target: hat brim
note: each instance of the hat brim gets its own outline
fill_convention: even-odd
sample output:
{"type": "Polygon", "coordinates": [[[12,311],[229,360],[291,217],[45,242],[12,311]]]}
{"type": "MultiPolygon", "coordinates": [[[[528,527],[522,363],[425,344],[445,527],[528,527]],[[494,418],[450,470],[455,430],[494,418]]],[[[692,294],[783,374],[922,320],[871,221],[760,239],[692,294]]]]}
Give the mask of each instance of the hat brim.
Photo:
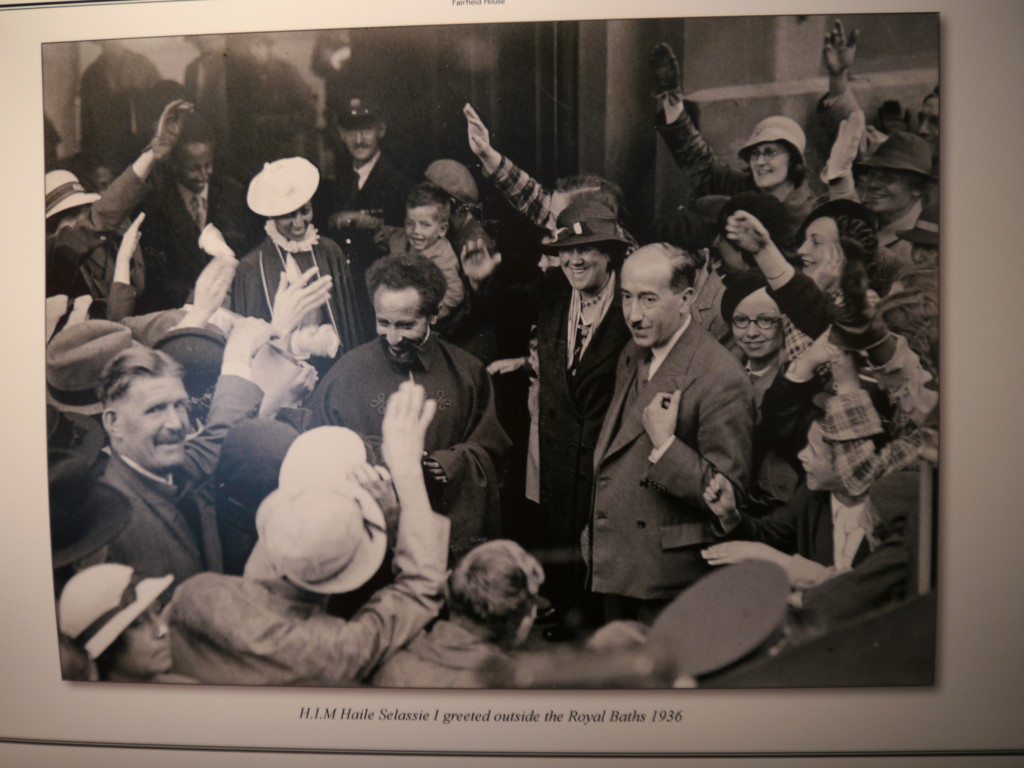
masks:
{"type": "Polygon", "coordinates": [[[604,244],[616,246],[624,249],[630,245],[627,240],[614,236],[598,234],[584,235],[577,235],[573,234],[562,239],[556,239],[542,242],[541,248],[544,253],[553,254],[565,249],[583,245],[593,245],[604,244]]]}
{"type": "Polygon", "coordinates": [[[91,659],[97,659],[131,624],[138,617],[170,586],[174,579],[173,573],[164,576],[144,579],[138,583],[135,589],[136,599],[133,603],[116,614],[85,644],[84,649],[91,659]]]}
{"type": "MultiPolygon", "coordinates": [[[[382,511],[367,491],[356,485],[352,499],[359,505],[369,539],[358,546],[349,561],[339,573],[317,582],[312,582],[284,572],[275,565],[262,540],[258,540],[245,566],[244,575],[249,578],[264,580],[286,579],[295,586],[313,593],[329,595],[349,593],[362,586],[372,578],[383,562],[387,547],[386,522],[382,511]]],[[[280,488],[265,499],[257,514],[256,524],[261,536],[266,521],[261,516],[265,510],[273,507],[272,499],[275,495],[288,492],[280,488]]]]}
{"type": "Polygon", "coordinates": [[[782,568],[774,564],[760,561],[748,561],[716,570],[703,578],[676,598],[656,619],[648,636],[648,648],[657,656],[667,659],[677,675],[699,676],[722,669],[744,658],[758,648],[782,626],[787,613],[787,600],[790,591],[788,578],[782,568]]]}
{"type": "Polygon", "coordinates": [[[97,402],[84,405],[72,405],[66,404],[56,399],[48,389],[46,396],[46,402],[62,412],[86,416],[95,416],[100,414],[103,410],[102,402],[97,402]]]}
{"type": "Polygon", "coordinates": [[[900,239],[916,244],[935,246],[939,245],[939,237],[938,233],[930,232],[914,228],[915,229],[897,231],[896,234],[900,239]]]}
{"type": "Polygon", "coordinates": [[[89,205],[100,199],[101,195],[96,193],[80,192],[75,192],[59,202],[50,210],[45,213],[45,218],[48,219],[57,214],[76,208],[89,205]]]}
{"type": "Polygon", "coordinates": [[[855,175],[865,170],[870,169],[885,170],[913,175],[930,182],[938,182],[937,178],[929,172],[924,172],[916,168],[897,162],[874,162],[872,157],[869,159],[855,163],[853,169],[855,175]]]}
{"type": "MultiPolygon", "coordinates": [[[[129,526],[131,519],[130,504],[122,493],[102,483],[97,483],[90,493],[89,499],[76,514],[83,516],[92,516],[85,533],[69,544],[59,547],[54,545],[52,551],[53,568],[57,569],[77,562],[101,549],[129,526]]],[[[51,516],[51,545],[53,542],[53,524],[51,516]]]]}

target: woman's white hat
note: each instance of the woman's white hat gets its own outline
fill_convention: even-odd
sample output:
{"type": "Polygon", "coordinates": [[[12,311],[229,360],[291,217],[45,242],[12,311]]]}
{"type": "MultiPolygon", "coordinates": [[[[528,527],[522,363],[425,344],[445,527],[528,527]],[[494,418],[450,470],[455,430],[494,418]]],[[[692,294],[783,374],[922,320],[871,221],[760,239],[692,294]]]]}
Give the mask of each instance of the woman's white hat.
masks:
{"type": "Polygon", "coordinates": [[[58,605],[58,621],[60,631],[80,644],[91,659],[96,659],[172,584],[174,576],[170,574],[161,577],[138,579],[130,566],[116,563],[104,563],[86,568],[70,579],[62,591],[58,605]]]}
{"type": "Polygon", "coordinates": [[[307,159],[300,157],[290,157],[265,164],[263,168],[250,182],[247,195],[247,204],[252,211],[261,216],[272,217],[284,216],[297,210],[311,200],[319,185],[320,173],[316,166],[307,159]]]}

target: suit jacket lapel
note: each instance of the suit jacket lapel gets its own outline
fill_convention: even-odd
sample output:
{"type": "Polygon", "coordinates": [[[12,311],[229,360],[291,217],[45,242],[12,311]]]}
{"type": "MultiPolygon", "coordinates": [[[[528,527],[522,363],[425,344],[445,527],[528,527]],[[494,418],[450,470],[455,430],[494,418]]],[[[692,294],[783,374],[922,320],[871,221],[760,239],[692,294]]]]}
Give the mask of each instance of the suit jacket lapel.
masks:
{"type": "Polygon", "coordinates": [[[623,434],[627,428],[635,439],[634,425],[626,425],[627,414],[626,400],[631,389],[634,385],[637,367],[643,352],[631,339],[623,352],[625,356],[623,379],[616,381],[616,388],[608,408],[599,438],[595,448],[595,468],[599,467],[601,462],[625,444],[623,434]]]}
{"type": "Polygon", "coordinates": [[[690,311],[694,316],[694,320],[704,328],[709,328],[717,310],[714,301],[721,283],[720,279],[712,269],[708,275],[700,291],[695,297],[690,311]]]}
{"type": "Polygon", "coordinates": [[[152,511],[157,519],[186,547],[200,559],[202,554],[191,530],[178,510],[173,499],[174,492],[162,493],[153,487],[151,483],[129,467],[115,455],[111,460],[108,468],[113,480],[112,484],[119,488],[126,488],[152,511]]]}
{"type": "MultiPolygon", "coordinates": [[[[659,391],[671,389],[681,389],[685,393],[685,378],[694,355],[701,342],[695,319],[691,319],[690,324],[677,341],[646,386],[642,395],[626,405],[625,411],[622,415],[617,432],[612,439],[607,452],[607,457],[616,453],[637,439],[644,431],[642,420],[643,411],[659,391]]],[[[631,388],[643,351],[632,342],[629,347],[632,356],[630,381],[623,394],[631,388]]]]}

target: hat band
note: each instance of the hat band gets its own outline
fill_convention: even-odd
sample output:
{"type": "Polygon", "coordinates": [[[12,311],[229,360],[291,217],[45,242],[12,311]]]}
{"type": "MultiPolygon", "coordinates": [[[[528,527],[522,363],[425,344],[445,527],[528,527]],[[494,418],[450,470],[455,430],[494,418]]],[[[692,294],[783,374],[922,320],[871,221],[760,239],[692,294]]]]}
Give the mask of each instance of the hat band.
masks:
{"type": "Polygon", "coordinates": [[[568,226],[558,228],[555,233],[555,238],[551,244],[556,244],[562,240],[577,237],[612,237],[617,238],[621,237],[620,228],[617,222],[609,219],[596,219],[587,221],[577,221],[568,226]]]}
{"type": "Polygon", "coordinates": [[[45,209],[48,211],[67,198],[76,193],[85,193],[84,187],[78,181],[69,181],[59,186],[46,195],[45,200],[45,209]]]}
{"type": "Polygon", "coordinates": [[[92,387],[80,390],[66,390],[58,388],[48,384],[46,389],[59,403],[71,406],[85,406],[98,404],[100,401],[95,388],[96,387],[92,387]]]}
{"type": "Polygon", "coordinates": [[[83,647],[116,615],[131,605],[137,600],[136,587],[143,578],[138,574],[134,572],[128,584],[123,592],[117,605],[102,614],[84,629],[75,639],[83,647]]]}

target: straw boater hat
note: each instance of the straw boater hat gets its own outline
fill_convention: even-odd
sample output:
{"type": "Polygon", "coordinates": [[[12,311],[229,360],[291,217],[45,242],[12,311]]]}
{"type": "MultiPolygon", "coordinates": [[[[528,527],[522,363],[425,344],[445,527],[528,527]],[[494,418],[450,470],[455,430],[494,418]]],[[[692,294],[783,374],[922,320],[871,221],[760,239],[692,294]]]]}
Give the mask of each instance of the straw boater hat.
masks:
{"type": "Polygon", "coordinates": [[[776,115],[764,119],[755,126],[751,134],[738,153],[741,159],[748,161],[750,153],[756,145],[768,142],[783,142],[796,152],[801,163],[806,147],[806,136],[801,127],[793,120],[787,117],[776,115]]]}
{"type": "Polygon", "coordinates": [[[55,170],[47,173],[44,178],[45,196],[45,219],[64,211],[90,204],[101,198],[99,194],[87,192],[74,174],[65,170],[55,170]]]}
{"type": "Polygon", "coordinates": [[[306,204],[313,196],[319,184],[320,174],[315,165],[302,157],[291,157],[265,164],[263,168],[250,182],[247,195],[247,203],[250,209],[258,215],[272,218],[290,214],[306,204]]]}
{"type": "Polygon", "coordinates": [[[62,591],[58,607],[60,631],[80,644],[91,659],[96,659],[172,584],[174,576],[170,574],[160,577],[139,579],[130,566],[114,563],[106,563],[89,567],[72,577],[62,591]]]}

